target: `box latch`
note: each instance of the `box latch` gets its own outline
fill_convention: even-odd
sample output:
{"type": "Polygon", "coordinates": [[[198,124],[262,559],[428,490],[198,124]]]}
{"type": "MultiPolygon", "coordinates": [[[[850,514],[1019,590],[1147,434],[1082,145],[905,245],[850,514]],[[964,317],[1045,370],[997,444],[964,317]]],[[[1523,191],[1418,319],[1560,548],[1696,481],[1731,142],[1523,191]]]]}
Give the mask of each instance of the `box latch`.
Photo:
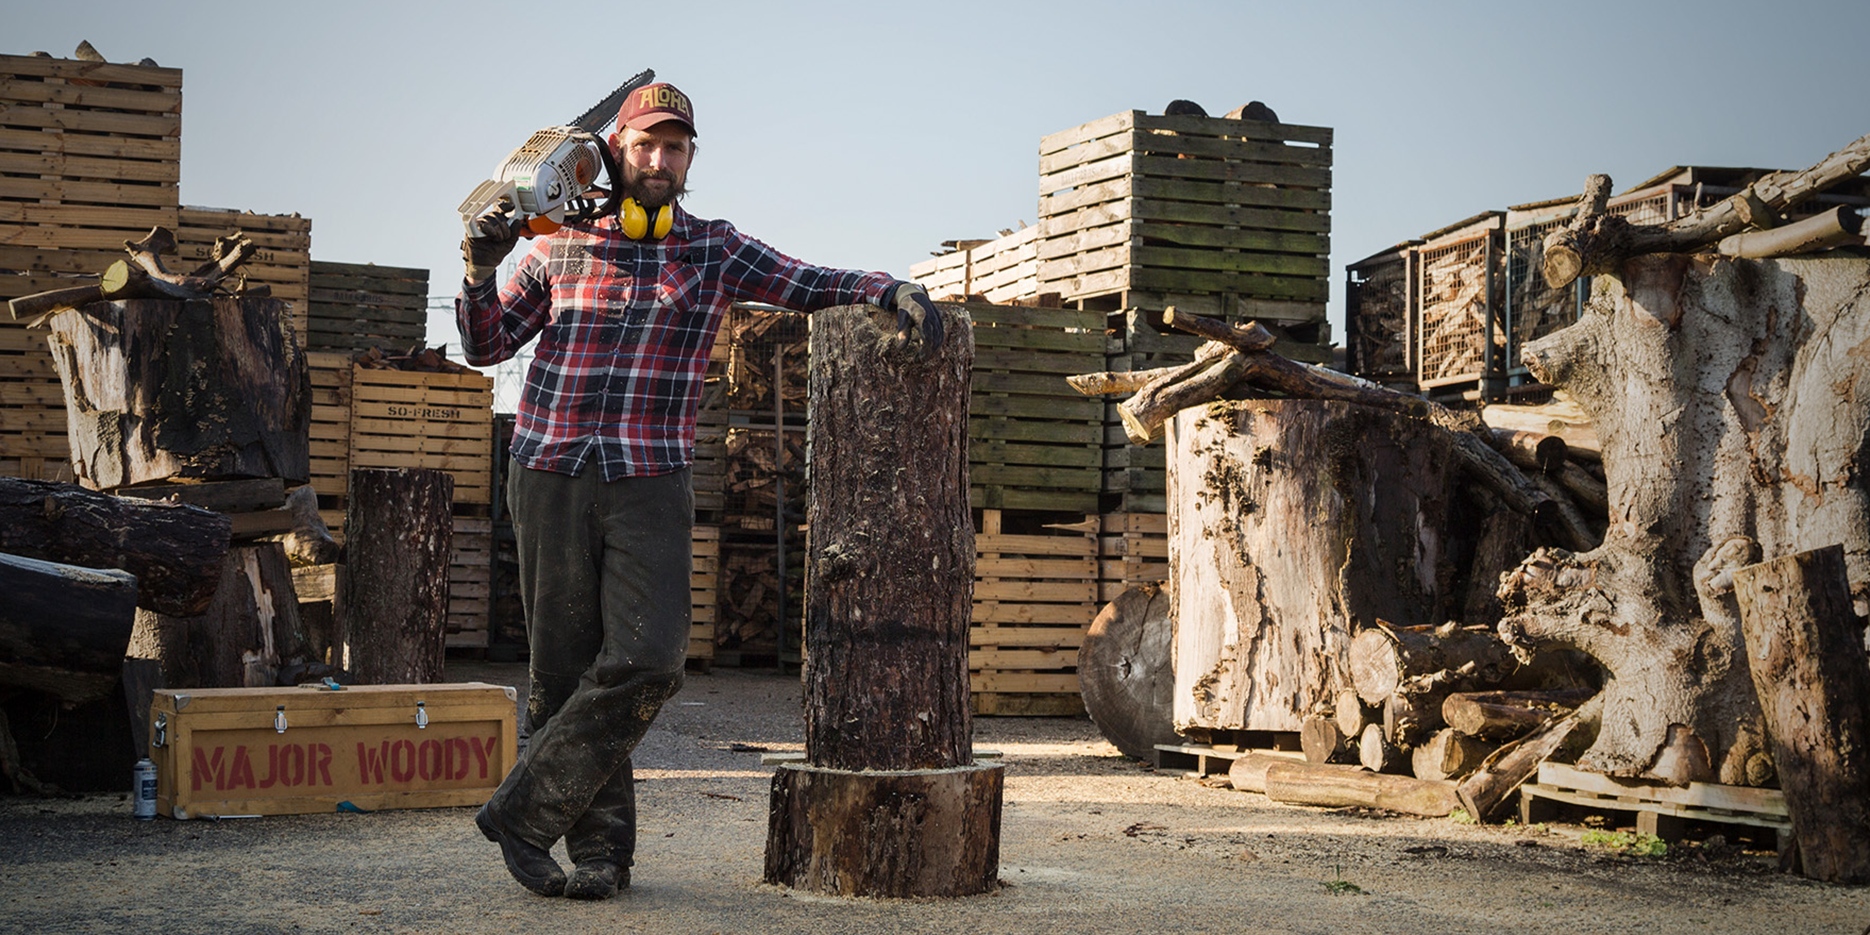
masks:
{"type": "Polygon", "coordinates": [[[159,748],[166,746],[168,721],[166,712],[158,712],[154,722],[154,730],[150,742],[152,747],[159,748]]]}
{"type": "Polygon", "coordinates": [[[276,707],[275,717],[273,726],[276,732],[282,734],[287,731],[288,725],[284,704],[276,707]]]}
{"type": "Polygon", "coordinates": [[[419,700],[416,705],[416,711],[415,722],[418,729],[425,729],[429,724],[429,717],[425,708],[425,702],[419,700]]]}

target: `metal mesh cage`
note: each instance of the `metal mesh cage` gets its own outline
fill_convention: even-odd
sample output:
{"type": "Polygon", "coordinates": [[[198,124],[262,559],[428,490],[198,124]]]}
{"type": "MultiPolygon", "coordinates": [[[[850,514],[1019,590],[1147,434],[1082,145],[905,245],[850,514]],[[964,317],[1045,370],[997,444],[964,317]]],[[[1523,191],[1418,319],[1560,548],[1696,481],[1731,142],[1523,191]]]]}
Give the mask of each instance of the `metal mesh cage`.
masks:
{"type": "Polygon", "coordinates": [[[1413,355],[1411,344],[1409,294],[1409,261],[1407,251],[1397,253],[1383,261],[1351,268],[1347,292],[1347,309],[1355,320],[1353,365],[1360,376],[1383,377],[1410,374],[1413,355]]]}
{"type": "Polygon", "coordinates": [[[1490,231],[1470,238],[1422,247],[1417,254],[1422,342],[1419,381],[1425,386],[1479,377],[1483,371],[1491,283],[1488,268],[1493,256],[1490,231]]]}

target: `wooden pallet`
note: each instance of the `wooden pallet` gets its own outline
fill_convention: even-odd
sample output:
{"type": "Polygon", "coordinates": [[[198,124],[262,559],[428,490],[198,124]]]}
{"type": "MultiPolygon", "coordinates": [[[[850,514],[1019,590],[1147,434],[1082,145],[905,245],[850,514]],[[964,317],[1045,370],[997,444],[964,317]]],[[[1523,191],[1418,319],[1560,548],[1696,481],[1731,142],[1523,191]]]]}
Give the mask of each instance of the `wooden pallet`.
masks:
{"type": "Polygon", "coordinates": [[[1103,314],[1072,309],[1053,309],[971,303],[963,306],[973,320],[976,357],[972,376],[969,425],[970,501],[975,508],[1096,512],[1101,488],[1103,402],[1074,392],[1064,378],[1101,369],[1104,343],[1103,314]]]}
{"type": "Polygon", "coordinates": [[[307,353],[308,372],[312,395],[309,432],[310,480],[324,508],[337,508],[339,517],[348,482],[350,446],[352,355],[346,352],[312,351],[307,353]]]}
{"type": "Polygon", "coordinates": [[[1781,848],[1790,842],[1792,829],[1783,792],[1776,790],[1694,782],[1683,788],[1619,779],[1548,761],[1540,765],[1538,781],[1520,786],[1520,820],[1528,824],[1549,820],[1555,812],[1554,803],[1583,807],[1594,811],[1633,815],[1636,830],[1670,841],[1681,840],[1690,821],[1739,825],[1773,832],[1781,848]]]}
{"type": "Polygon", "coordinates": [[[1097,540],[1093,528],[1025,534],[1005,533],[1010,514],[999,510],[982,510],[978,535],[969,660],[970,678],[975,714],[1073,715],[1083,711],[1077,673],[1077,651],[1097,610],[1097,540]]]}
{"type": "Polygon", "coordinates": [[[1106,513],[1099,517],[1099,603],[1108,603],[1130,587],[1169,580],[1168,547],[1168,518],[1166,513],[1106,513]]]}
{"type": "Polygon", "coordinates": [[[454,476],[456,509],[470,505],[484,509],[491,504],[492,462],[492,380],[477,371],[454,374],[399,371],[356,367],[352,375],[349,468],[413,467],[442,469],[454,476]]]}
{"type": "Polygon", "coordinates": [[[691,578],[691,627],[687,659],[705,669],[712,664],[715,657],[715,628],[720,566],[720,530],[719,526],[696,524],[692,535],[693,567],[691,578]]]}
{"type": "Polygon", "coordinates": [[[491,518],[456,516],[453,520],[453,529],[449,575],[449,602],[445,627],[447,648],[486,648],[491,642],[490,614],[491,610],[493,538],[491,518]]]}
{"type": "Polygon", "coordinates": [[[1246,746],[1239,744],[1186,743],[1154,745],[1157,769],[1177,773],[1192,778],[1228,773],[1234,760],[1253,753],[1274,755],[1303,761],[1296,734],[1274,736],[1272,732],[1254,732],[1261,735],[1254,739],[1263,746],[1246,746]],[[1274,747],[1280,743],[1289,744],[1289,747],[1274,747]]]}
{"type": "Polygon", "coordinates": [[[305,344],[309,350],[363,351],[375,347],[391,354],[426,341],[429,270],[313,260],[309,266],[309,306],[305,344]]]}
{"type": "Polygon", "coordinates": [[[996,304],[1012,304],[1033,301],[1038,296],[1037,226],[1028,226],[994,240],[980,241],[957,241],[955,250],[910,266],[910,277],[939,300],[964,301],[974,297],[996,304]]]}
{"type": "Polygon", "coordinates": [[[1301,302],[1315,305],[1320,319],[1328,292],[1332,130],[1328,128],[1190,116],[1166,117],[1131,110],[1047,136],[1040,143],[1039,291],[1060,293],[1067,302],[1133,291],[1178,294],[1301,302]]]}

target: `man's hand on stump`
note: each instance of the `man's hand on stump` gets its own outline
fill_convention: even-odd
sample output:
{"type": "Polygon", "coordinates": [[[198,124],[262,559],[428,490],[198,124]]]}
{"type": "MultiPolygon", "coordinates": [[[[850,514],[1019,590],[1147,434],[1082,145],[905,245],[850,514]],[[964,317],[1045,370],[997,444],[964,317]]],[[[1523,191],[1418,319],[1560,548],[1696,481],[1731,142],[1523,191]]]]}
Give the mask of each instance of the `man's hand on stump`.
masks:
{"type": "Polygon", "coordinates": [[[923,345],[922,354],[925,355],[940,347],[944,339],[944,326],[941,313],[933,304],[924,288],[915,283],[905,282],[897,284],[889,300],[897,312],[898,341],[906,342],[918,323],[923,345]]]}

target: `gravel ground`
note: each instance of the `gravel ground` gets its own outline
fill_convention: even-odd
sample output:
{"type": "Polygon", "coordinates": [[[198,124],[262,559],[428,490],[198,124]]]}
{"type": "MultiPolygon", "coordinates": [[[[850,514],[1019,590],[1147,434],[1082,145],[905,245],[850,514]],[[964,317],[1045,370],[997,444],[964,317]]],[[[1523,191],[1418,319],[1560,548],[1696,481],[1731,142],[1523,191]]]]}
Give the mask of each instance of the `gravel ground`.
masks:
{"type": "MultiPolygon", "coordinates": [[[[1581,827],[1505,828],[1292,806],[1153,770],[1121,756],[1085,719],[986,718],[976,721],[977,745],[1003,751],[1007,770],[999,893],[955,900],[865,900],[793,892],[760,883],[771,770],[751,748],[802,750],[798,681],[770,673],[723,669],[691,676],[638,751],[640,841],[632,889],[602,904],[533,897],[509,879],[495,847],[477,835],[469,808],[211,821],[133,821],[123,796],[93,796],[74,800],[0,799],[0,932],[217,933],[745,932],[1124,933],[1161,929],[1181,932],[1402,933],[1782,933],[1860,935],[1870,921],[1870,889],[1828,886],[1777,873],[1771,856],[1734,847],[1679,845],[1663,858],[1626,857],[1580,843],[1581,827]]],[[[524,667],[452,663],[450,678],[519,684],[524,667]]]]}

